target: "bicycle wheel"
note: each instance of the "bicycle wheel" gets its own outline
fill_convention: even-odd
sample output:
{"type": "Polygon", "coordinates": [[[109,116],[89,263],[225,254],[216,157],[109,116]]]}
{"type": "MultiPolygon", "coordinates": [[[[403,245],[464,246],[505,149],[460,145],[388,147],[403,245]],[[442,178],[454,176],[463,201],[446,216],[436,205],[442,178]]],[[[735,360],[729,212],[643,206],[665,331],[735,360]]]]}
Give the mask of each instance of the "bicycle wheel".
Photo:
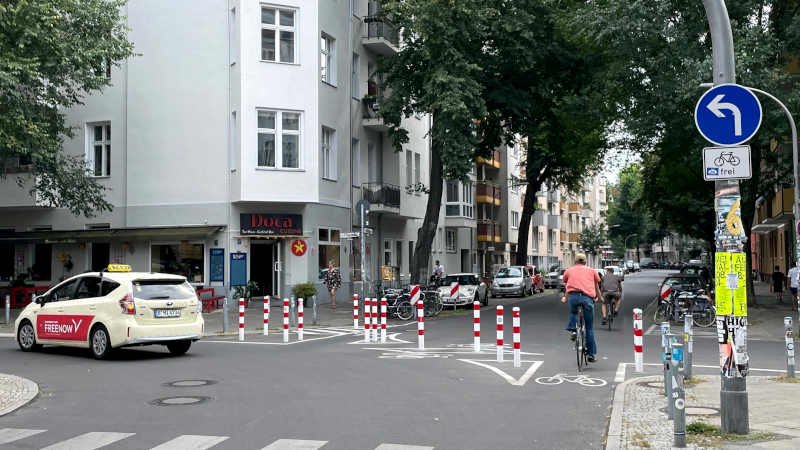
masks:
{"type": "Polygon", "coordinates": [[[654,322],[659,324],[662,322],[668,321],[671,315],[668,304],[665,302],[661,302],[657,307],[654,314],[654,322]]]}
{"type": "Polygon", "coordinates": [[[397,305],[396,310],[396,314],[398,319],[406,321],[411,320],[414,316],[414,309],[409,301],[400,301],[397,305]]]}
{"type": "Polygon", "coordinates": [[[613,303],[610,303],[606,308],[606,312],[607,330],[610,331],[612,330],[613,315],[612,311],[613,307],[613,303]]]}
{"type": "Polygon", "coordinates": [[[576,336],[575,344],[577,363],[578,371],[581,371],[585,364],[585,347],[586,343],[585,336],[585,331],[582,321],[578,326],[576,336]]]}
{"type": "Polygon", "coordinates": [[[440,295],[437,292],[433,297],[432,301],[433,305],[433,315],[438,317],[439,313],[443,310],[444,305],[440,295]]]}
{"type": "Polygon", "coordinates": [[[740,163],[741,162],[739,157],[732,155],[729,160],[730,164],[734,166],[738,166],[740,163]]]}
{"type": "Polygon", "coordinates": [[[597,387],[606,385],[608,383],[604,380],[599,378],[593,378],[585,376],[581,376],[576,382],[582,386],[589,387],[597,387]]]}
{"type": "Polygon", "coordinates": [[[726,161],[721,157],[718,157],[713,160],[714,165],[715,165],[719,167],[723,165],[726,161]]]}
{"type": "Polygon", "coordinates": [[[553,375],[555,376],[544,377],[540,377],[535,380],[537,383],[545,385],[555,385],[562,384],[564,380],[560,375],[553,375]]]}
{"type": "Polygon", "coordinates": [[[693,313],[693,321],[694,325],[701,327],[709,327],[715,324],[716,320],[716,311],[714,305],[708,305],[708,307],[702,311],[693,313]]]}

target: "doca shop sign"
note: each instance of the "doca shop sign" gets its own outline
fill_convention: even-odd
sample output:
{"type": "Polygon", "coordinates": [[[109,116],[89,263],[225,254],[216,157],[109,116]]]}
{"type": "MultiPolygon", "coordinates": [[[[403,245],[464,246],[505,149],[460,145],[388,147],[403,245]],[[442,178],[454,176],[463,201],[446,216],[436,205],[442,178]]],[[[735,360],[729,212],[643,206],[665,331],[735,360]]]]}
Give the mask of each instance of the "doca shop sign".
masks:
{"type": "Polygon", "coordinates": [[[247,214],[240,214],[240,226],[242,235],[285,235],[302,236],[302,216],[293,214],[247,214]]]}

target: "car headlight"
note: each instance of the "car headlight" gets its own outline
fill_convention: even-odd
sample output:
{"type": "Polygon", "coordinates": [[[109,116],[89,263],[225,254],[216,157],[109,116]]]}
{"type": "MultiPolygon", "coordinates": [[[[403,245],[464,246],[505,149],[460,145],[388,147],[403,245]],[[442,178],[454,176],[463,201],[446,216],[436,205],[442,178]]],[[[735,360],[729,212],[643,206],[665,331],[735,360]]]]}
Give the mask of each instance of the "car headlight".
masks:
{"type": "Polygon", "coordinates": [[[498,282],[499,281],[495,280],[492,282],[492,286],[494,287],[498,287],[498,282]]]}

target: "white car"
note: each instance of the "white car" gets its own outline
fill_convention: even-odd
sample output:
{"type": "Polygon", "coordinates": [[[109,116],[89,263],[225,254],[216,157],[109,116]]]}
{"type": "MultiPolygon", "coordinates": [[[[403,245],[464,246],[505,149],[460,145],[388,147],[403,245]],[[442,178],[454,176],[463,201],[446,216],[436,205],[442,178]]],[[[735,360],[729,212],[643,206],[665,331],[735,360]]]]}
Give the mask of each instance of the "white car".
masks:
{"type": "Polygon", "coordinates": [[[489,294],[487,285],[480,281],[480,277],[474,273],[458,273],[445,276],[442,281],[442,285],[437,289],[444,305],[464,305],[471,304],[475,301],[479,301],[483,306],[487,306],[489,294]],[[458,291],[457,298],[451,298],[451,286],[457,282],[459,286],[458,291]]]}
{"type": "Polygon", "coordinates": [[[613,270],[613,274],[618,276],[622,280],[624,280],[624,272],[622,268],[618,266],[606,266],[605,265],[604,270],[610,269],[609,268],[613,270]]]}
{"type": "Polygon", "coordinates": [[[103,359],[118,347],[157,344],[165,345],[174,356],[188,352],[192,342],[200,339],[204,331],[204,323],[198,298],[194,289],[183,276],[169,274],[133,272],[128,265],[113,264],[100,272],[88,272],[70,278],[58,284],[24,308],[14,323],[19,347],[24,351],[38,350],[43,345],[56,345],[89,348],[96,359],[103,359]]]}

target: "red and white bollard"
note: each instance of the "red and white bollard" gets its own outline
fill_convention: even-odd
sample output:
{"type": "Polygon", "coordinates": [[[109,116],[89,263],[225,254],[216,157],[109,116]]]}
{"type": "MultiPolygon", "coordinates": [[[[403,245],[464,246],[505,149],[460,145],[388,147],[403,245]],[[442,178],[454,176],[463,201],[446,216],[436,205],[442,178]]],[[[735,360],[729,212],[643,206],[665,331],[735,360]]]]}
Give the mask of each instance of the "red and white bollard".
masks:
{"type": "Polygon", "coordinates": [[[633,331],[634,335],[634,351],[635,371],[638,373],[643,373],[643,314],[641,309],[637,308],[633,310],[633,323],[634,327],[633,331]]]}
{"type": "Polygon", "coordinates": [[[238,334],[239,341],[244,341],[245,337],[245,302],[244,298],[240,298],[239,301],[239,336],[238,334]]]}
{"type": "Polygon", "coordinates": [[[288,344],[289,340],[289,299],[284,297],[283,302],[283,342],[288,344]]]}
{"type": "Polygon", "coordinates": [[[412,307],[416,307],[417,303],[420,299],[420,286],[418,285],[412,285],[411,287],[410,296],[410,300],[412,307]]]}
{"type": "Polygon", "coordinates": [[[354,330],[358,330],[359,328],[358,320],[359,316],[359,298],[358,294],[354,294],[353,297],[353,310],[354,330]]]}
{"type": "Polygon", "coordinates": [[[304,300],[301,298],[297,298],[297,306],[298,322],[297,324],[298,328],[297,332],[298,336],[298,341],[303,341],[304,337],[304,300]]]}
{"type": "Polygon", "coordinates": [[[371,341],[378,343],[378,319],[379,321],[378,312],[378,298],[373,298],[371,302],[371,307],[372,321],[371,328],[372,326],[371,341]]]}
{"type": "Polygon", "coordinates": [[[371,326],[371,315],[370,311],[371,307],[370,299],[368,297],[364,299],[364,342],[366,343],[370,342],[371,326]]]}
{"type": "Polygon", "coordinates": [[[503,318],[504,308],[501,304],[496,307],[496,342],[497,362],[503,362],[504,359],[503,350],[504,343],[503,338],[504,333],[503,332],[503,318]]]}
{"type": "Polygon", "coordinates": [[[513,367],[521,367],[521,354],[520,331],[520,307],[512,307],[512,320],[513,354],[513,367]]]}
{"type": "Polygon", "coordinates": [[[417,310],[418,334],[418,349],[424,349],[424,308],[422,300],[418,300],[416,304],[417,310]]]}
{"type": "Polygon", "coordinates": [[[264,296],[263,315],[263,335],[266,336],[268,335],[269,318],[270,308],[270,296],[264,296]]]}
{"type": "Polygon", "coordinates": [[[455,283],[451,283],[450,290],[450,298],[453,303],[454,307],[454,308],[458,301],[459,291],[459,286],[458,282],[453,282],[455,283]]]}
{"type": "Polygon", "coordinates": [[[380,343],[386,343],[387,337],[387,312],[388,306],[386,298],[381,298],[380,305],[380,343]]]}
{"type": "Polygon", "coordinates": [[[474,300],[473,305],[473,340],[474,352],[480,352],[480,302],[474,300]]]}

